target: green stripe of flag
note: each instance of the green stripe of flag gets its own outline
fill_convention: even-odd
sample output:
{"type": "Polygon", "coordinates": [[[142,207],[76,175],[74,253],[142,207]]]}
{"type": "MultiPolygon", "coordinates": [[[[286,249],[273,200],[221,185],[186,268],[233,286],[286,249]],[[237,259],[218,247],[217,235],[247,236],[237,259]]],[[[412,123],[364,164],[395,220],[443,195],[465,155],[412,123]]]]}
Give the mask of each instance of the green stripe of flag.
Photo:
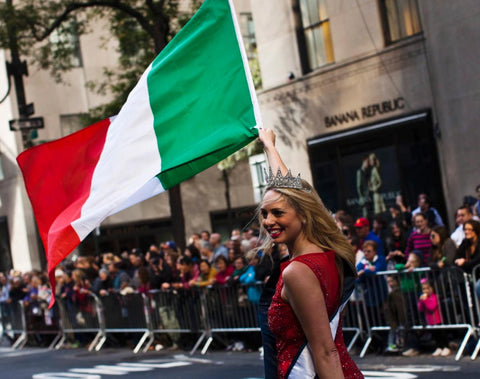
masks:
{"type": "Polygon", "coordinates": [[[258,136],[252,95],[249,89],[248,81],[236,32],[231,8],[228,0],[206,0],[188,24],[182,29],[153,62],[147,81],[151,107],[154,117],[154,125],[161,161],[161,171],[157,177],[165,188],[169,188],[205,169],[230,155],[250,142],[258,136]]]}

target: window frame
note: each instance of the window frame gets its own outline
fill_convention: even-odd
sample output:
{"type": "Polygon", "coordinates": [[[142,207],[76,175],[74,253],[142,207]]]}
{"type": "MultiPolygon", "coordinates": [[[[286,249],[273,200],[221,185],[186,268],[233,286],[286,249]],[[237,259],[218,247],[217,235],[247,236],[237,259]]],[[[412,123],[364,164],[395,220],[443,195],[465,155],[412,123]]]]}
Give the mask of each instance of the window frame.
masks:
{"type": "MultiPolygon", "coordinates": [[[[309,25],[304,25],[303,20],[302,9],[300,0],[293,0],[294,22],[296,26],[297,41],[298,45],[302,70],[302,74],[306,74],[331,64],[335,63],[333,44],[331,32],[330,18],[328,16],[328,12],[325,18],[321,19],[319,14],[319,20],[309,25]],[[314,66],[311,64],[311,60],[307,37],[307,32],[311,31],[313,35],[315,29],[320,29],[322,32],[323,42],[322,46],[314,45],[316,49],[322,47],[326,60],[320,64],[314,66]],[[328,32],[326,35],[323,29],[324,24],[328,26],[328,32]]],[[[327,7],[327,1],[325,0],[325,4],[327,7]]]]}
{"type": "MultiPolygon", "coordinates": [[[[421,22],[419,5],[418,4],[418,0],[408,0],[410,1],[414,1],[418,19],[418,22],[420,30],[416,33],[403,35],[396,39],[393,39],[392,35],[389,21],[388,16],[387,0],[378,0],[378,5],[379,13],[385,45],[388,46],[405,40],[414,37],[423,33],[423,28],[421,22]]],[[[393,0],[395,3],[396,13],[399,14],[398,1],[400,0],[393,0]]]]}

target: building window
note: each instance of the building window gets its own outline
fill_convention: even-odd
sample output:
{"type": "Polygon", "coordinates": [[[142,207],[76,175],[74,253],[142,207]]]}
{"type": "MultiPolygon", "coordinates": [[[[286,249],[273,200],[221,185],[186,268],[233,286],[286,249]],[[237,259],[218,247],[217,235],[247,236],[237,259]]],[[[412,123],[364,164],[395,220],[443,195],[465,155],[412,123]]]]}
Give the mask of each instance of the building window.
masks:
{"type": "Polygon", "coordinates": [[[58,55],[61,59],[67,53],[71,55],[70,62],[71,67],[83,67],[78,30],[78,23],[74,20],[64,22],[58,29],[53,31],[49,39],[52,51],[54,57],[58,55]]]}
{"type": "Polygon", "coordinates": [[[250,60],[256,58],[256,44],[254,28],[252,13],[241,13],[239,21],[242,35],[248,59],[250,60]]]}
{"type": "Polygon", "coordinates": [[[85,125],[83,125],[83,118],[86,116],[83,114],[73,114],[69,115],[60,115],[60,120],[61,134],[62,136],[66,136],[82,129],[85,125]]]}
{"type": "Polygon", "coordinates": [[[253,19],[252,14],[250,13],[240,13],[239,22],[246,53],[249,63],[250,70],[252,74],[252,78],[256,89],[260,89],[262,87],[262,83],[259,64],[258,60],[257,49],[253,19]]]}
{"type": "Polygon", "coordinates": [[[299,0],[299,1],[304,42],[300,44],[305,46],[308,62],[308,70],[312,70],[333,62],[334,60],[333,47],[331,35],[330,26],[326,5],[326,0],[299,0]]]}
{"type": "Polygon", "coordinates": [[[7,218],[6,216],[0,216],[0,272],[4,272],[4,273],[9,271],[13,268],[11,252],[10,239],[7,218]]]}
{"type": "Polygon", "coordinates": [[[267,183],[265,174],[265,170],[267,170],[267,166],[266,159],[264,154],[260,154],[249,157],[249,162],[251,174],[252,182],[254,193],[254,200],[257,204],[260,202],[263,196],[267,183]]]}
{"type": "Polygon", "coordinates": [[[387,45],[422,32],[418,7],[417,0],[380,0],[380,9],[382,22],[384,31],[385,39],[387,45]]]}

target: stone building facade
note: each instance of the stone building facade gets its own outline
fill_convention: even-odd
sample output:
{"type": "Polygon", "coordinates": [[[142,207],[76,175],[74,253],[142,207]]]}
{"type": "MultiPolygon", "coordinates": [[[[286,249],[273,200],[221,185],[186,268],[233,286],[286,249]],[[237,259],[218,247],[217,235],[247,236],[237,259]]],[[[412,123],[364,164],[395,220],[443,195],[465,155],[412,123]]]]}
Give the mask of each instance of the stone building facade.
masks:
{"type": "MultiPolygon", "coordinates": [[[[355,216],[365,215],[370,217],[388,208],[399,194],[414,207],[418,193],[427,192],[449,226],[453,227],[453,213],[465,195],[472,194],[480,180],[478,157],[480,100],[479,25],[475,17],[480,9],[478,0],[465,0],[460,2],[404,0],[234,0],[247,42],[250,56],[259,63],[262,83],[258,94],[264,125],[274,129],[278,136],[278,146],[288,166],[312,182],[331,210],[345,209],[355,216]]],[[[46,72],[32,70],[25,82],[27,101],[35,103],[36,114],[44,117],[46,127],[39,131],[39,140],[51,140],[65,135],[79,127],[77,116],[108,100],[91,92],[85,86],[86,82],[101,77],[103,68],[116,65],[115,41],[110,41],[105,49],[99,49],[101,27],[79,39],[83,63],[66,75],[66,85],[56,84],[46,72]]],[[[10,95],[0,106],[0,271],[13,267],[20,270],[43,267],[44,260],[31,210],[15,160],[22,149],[20,135],[9,130],[8,121],[18,116],[14,96],[10,95]]],[[[144,247],[170,238],[170,212],[167,192],[110,217],[82,245],[82,252],[128,249],[137,246],[144,247]]],[[[186,235],[205,229],[227,233],[225,188],[220,171],[213,167],[181,185],[186,223],[186,235]]],[[[244,162],[237,165],[230,177],[234,226],[244,226],[253,216],[262,180],[260,173],[244,162]]],[[[0,88],[7,88],[6,73],[0,63],[0,88]]],[[[9,58],[6,52],[0,52],[1,62],[9,58]]]]}
{"type": "Polygon", "coordinates": [[[474,1],[455,3],[408,0],[318,0],[312,1],[284,0],[251,1],[264,89],[258,95],[265,125],[276,130],[280,141],[279,146],[288,166],[312,180],[327,206],[332,210],[345,209],[355,216],[365,215],[371,217],[393,204],[397,195],[402,194],[405,202],[416,208],[418,193],[426,192],[447,223],[453,228],[453,214],[465,195],[475,195],[475,186],[480,183],[480,168],[476,162],[479,133],[479,76],[478,53],[480,28],[472,15],[480,10],[480,4],[474,1]],[[375,165],[381,180],[380,187],[371,185],[362,189],[361,168],[364,161],[369,173],[375,165]]]}

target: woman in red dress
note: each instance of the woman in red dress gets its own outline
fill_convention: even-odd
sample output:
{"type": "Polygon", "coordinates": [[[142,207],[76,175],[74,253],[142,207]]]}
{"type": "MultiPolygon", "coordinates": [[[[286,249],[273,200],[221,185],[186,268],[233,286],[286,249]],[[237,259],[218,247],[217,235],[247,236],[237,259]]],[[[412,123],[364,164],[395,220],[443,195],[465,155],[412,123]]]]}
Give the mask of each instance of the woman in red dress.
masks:
{"type": "Polygon", "coordinates": [[[348,300],[353,287],[356,275],[355,268],[355,252],[312,187],[305,181],[295,181],[293,177],[285,177],[288,171],[275,146],[275,135],[270,129],[259,129],[259,139],[263,144],[270,166],[275,174],[279,169],[282,175],[276,179],[271,177],[261,205],[260,218],[263,231],[266,235],[266,241],[262,248],[266,252],[273,244],[286,243],[291,256],[290,261],[284,263],[268,314],[269,326],[276,338],[277,349],[278,378],[363,378],[362,374],[350,357],[344,343],[341,325],[341,305],[348,300]]]}

